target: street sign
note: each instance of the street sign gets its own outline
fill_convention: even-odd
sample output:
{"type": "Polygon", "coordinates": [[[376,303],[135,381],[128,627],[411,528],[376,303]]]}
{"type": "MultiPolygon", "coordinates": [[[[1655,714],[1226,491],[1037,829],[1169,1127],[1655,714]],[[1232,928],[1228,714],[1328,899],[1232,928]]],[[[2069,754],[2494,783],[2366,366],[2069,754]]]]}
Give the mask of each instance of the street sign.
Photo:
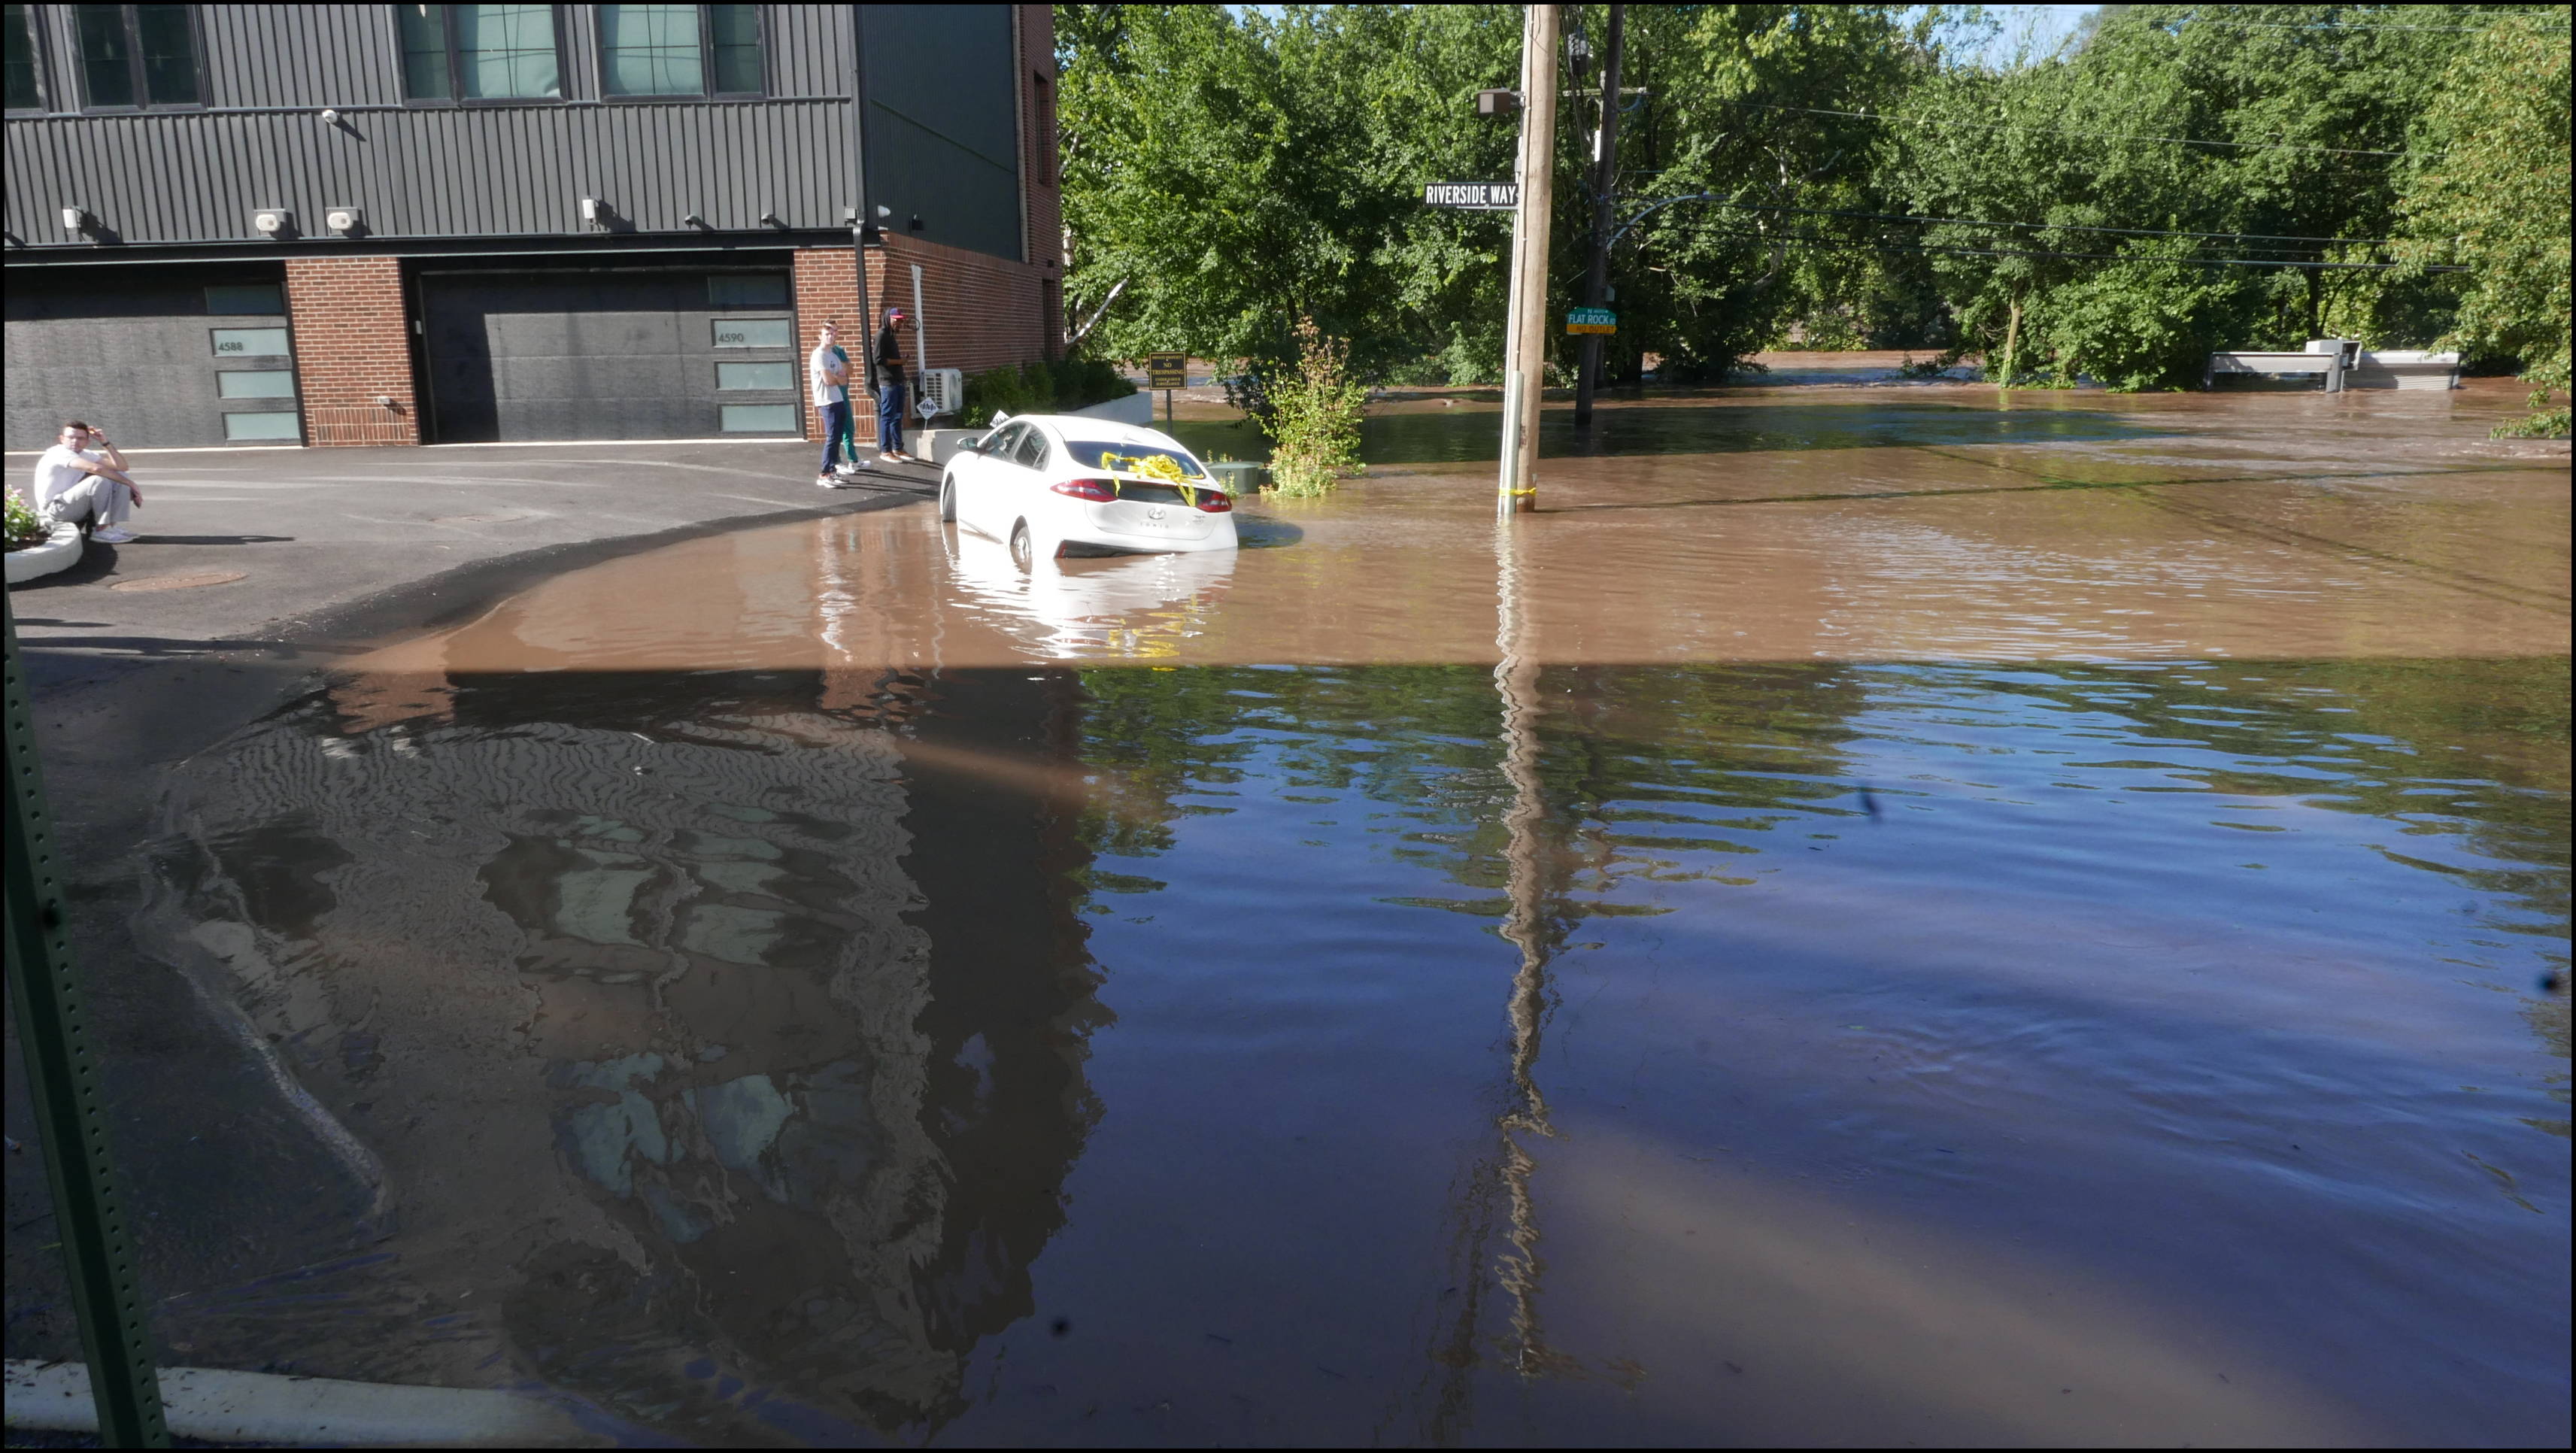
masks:
{"type": "Polygon", "coordinates": [[[1147,384],[1148,389],[1175,389],[1187,387],[1186,370],[1186,355],[1179,353],[1161,353],[1148,356],[1146,360],[1147,384]]]}
{"type": "Polygon", "coordinates": [[[1512,211],[1519,205],[1519,184],[1510,182],[1426,183],[1423,200],[1425,205],[1467,210],[1512,211]]]}
{"type": "Polygon", "coordinates": [[[1612,334],[1616,328],[1616,316],[1613,310],[1606,308],[1580,307],[1568,310],[1566,331],[1570,334],[1612,334]]]}

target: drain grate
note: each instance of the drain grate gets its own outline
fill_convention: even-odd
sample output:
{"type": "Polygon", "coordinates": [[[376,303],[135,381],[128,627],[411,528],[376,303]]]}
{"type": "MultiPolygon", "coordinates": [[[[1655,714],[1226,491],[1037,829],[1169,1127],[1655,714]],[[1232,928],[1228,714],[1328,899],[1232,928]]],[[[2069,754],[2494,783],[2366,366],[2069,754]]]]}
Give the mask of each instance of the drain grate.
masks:
{"type": "Polygon", "coordinates": [[[205,570],[177,574],[143,577],[117,582],[109,586],[112,590],[138,592],[173,590],[232,583],[245,578],[246,572],[205,570]]]}

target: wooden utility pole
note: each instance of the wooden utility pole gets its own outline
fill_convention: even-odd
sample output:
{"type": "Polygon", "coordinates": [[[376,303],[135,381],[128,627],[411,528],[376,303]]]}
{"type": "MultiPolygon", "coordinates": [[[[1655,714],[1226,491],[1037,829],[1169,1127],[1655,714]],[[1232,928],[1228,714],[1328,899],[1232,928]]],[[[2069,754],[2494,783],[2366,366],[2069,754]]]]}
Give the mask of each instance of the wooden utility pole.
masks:
{"type": "MultiPolygon", "coordinates": [[[[1624,4],[1612,3],[1608,8],[1606,57],[1602,71],[1600,125],[1595,134],[1594,214],[1584,304],[1597,309],[1607,304],[1608,245],[1615,219],[1616,152],[1623,59],[1624,4]]],[[[1587,333],[1582,339],[1574,418],[1576,428],[1587,428],[1592,420],[1594,398],[1600,383],[1605,339],[1597,333],[1587,333]]]]}
{"type": "Polygon", "coordinates": [[[1558,7],[1550,3],[1526,6],[1522,84],[1522,125],[1516,174],[1519,190],[1513,242],[1505,365],[1502,450],[1498,486],[1498,514],[1505,518],[1535,509],[1539,408],[1544,382],[1548,259],[1557,92],[1558,7]]]}

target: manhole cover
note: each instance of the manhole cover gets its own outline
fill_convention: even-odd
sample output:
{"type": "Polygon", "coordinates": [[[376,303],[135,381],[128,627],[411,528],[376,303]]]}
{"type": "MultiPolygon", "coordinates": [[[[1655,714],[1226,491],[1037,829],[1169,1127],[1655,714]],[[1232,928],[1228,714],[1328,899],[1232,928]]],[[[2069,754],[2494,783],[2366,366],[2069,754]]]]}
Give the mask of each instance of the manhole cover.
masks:
{"type": "Polygon", "coordinates": [[[115,583],[110,588],[114,590],[142,592],[182,589],[231,583],[245,578],[245,572],[209,570],[177,574],[137,578],[115,583]]]}

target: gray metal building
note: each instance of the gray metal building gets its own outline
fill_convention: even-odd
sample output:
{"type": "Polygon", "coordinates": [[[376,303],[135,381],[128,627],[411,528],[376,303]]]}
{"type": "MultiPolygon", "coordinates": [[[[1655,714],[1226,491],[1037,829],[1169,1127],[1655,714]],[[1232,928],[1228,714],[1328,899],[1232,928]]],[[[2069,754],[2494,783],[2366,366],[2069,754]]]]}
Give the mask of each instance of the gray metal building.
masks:
{"type": "Polygon", "coordinates": [[[795,436],[810,431],[801,360],[823,315],[837,317],[854,357],[864,322],[854,228],[870,225],[868,305],[904,263],[926,271],[949,316],[928,320],[951,365],[984,366],[1042,356],[1059,337],[1049,7],[996,5],[239,5],[7,5],[7,447],[42,448],[62,418],[78,415],[136,446],[795,436]]]}

